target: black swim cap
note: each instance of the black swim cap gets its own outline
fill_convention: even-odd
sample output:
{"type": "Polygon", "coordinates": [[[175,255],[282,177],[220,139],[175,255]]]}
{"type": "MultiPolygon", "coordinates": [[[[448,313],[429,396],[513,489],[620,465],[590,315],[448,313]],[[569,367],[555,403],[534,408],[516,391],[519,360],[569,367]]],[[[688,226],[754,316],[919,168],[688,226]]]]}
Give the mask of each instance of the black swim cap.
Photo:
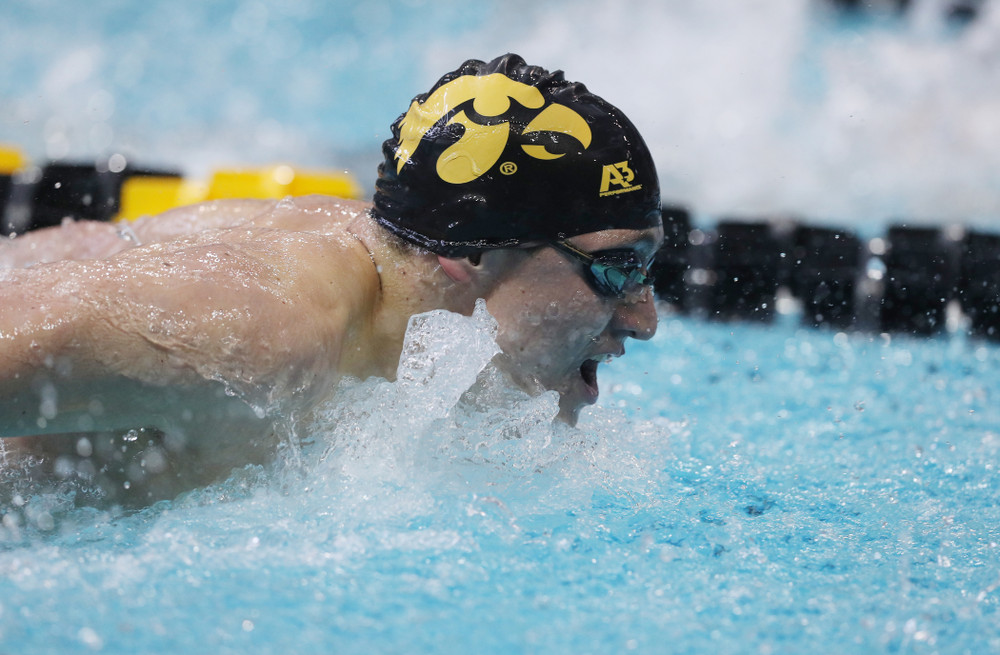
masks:
{"type": "Polygon", "coordinates": [[[636,129],[621,111],[587,90],[583,84],[566,82],[561,71],[552,72],[528,65],[518,55],[508,54],[487,63],[472,59],[439,80],[429,93],[415,97],[408,111],[392,124],[392,138],[384,142],[372,213],[379,224],[404,239],[443,256],[462,257],[479,251],[539,241],[545,242],[613,228],[644,229],[660,224],[658,180],[650,152],[636,129]]]}

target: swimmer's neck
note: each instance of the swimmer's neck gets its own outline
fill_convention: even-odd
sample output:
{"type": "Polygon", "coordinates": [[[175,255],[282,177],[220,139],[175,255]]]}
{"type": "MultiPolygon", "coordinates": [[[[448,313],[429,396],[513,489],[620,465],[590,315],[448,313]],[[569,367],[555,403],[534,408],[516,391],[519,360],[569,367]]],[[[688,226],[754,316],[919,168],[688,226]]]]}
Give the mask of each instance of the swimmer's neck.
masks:
{"type": "Polygon", "coordinates": [[[437,256],[431,253],[411,253],[403,251],[391,242],[392,237],[374,221],[368,212],[364,212],[345,226],[358,254],[372,263],[364,269],[370,272],[365,283],[378,290],[371,303],[357,344],[344,353],[345,373],[356,367],[350,365],[352,352],[367,352],[370,366],[359,366],[368,370],[348,373],[360,377],[377,376],[392,380],[395,376],[408,322],[411,316],[438,309],[443,309],[466,315],[472,315],[476,299],[482,294],[472,285],[457,284],[442,271],[437,256]]]}

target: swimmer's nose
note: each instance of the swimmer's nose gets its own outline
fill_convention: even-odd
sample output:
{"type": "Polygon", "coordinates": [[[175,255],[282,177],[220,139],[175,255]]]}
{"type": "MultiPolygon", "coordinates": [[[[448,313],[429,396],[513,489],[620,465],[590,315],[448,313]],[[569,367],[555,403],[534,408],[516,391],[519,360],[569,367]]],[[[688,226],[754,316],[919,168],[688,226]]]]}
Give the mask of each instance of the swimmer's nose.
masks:
{"type": "Polygon", "coordinates": [[[656,331],[658,320],[651,286],[646,286],[638,299],[632,302],[622,302],[617,307],[612,318],[612,328],[625,336],[642,340],[647,340],[653,337],[656,331]]]}

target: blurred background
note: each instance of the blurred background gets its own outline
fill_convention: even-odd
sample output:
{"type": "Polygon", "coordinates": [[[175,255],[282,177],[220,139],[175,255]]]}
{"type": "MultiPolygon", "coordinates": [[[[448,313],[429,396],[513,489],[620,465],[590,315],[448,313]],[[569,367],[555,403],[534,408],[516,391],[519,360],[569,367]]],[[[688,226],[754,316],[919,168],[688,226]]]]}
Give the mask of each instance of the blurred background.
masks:
{"type": "Polygon", "coordinates": [[[622,108],[641,129],[655,155],[666,201],[688,205],[699,218],[729,215],[788,215],[816,223],[879,229],[890,222],[1000,226],[1000,9],[997,0],[834,1],[830,0],[484,1],[401,0],[374,3],[333,0],[180,0],[140,3],[129,0],[6,0],[0,25],[0,142],[20,148],[33,162],[106,160],[116,155],[140,166],[168,167],[199,177],[222,165],[279,163],[349,171],[369,196],[389,124],[442,74],[469,58],[489,59],[510,50],[549,69],[561,69],[622,108]]]}

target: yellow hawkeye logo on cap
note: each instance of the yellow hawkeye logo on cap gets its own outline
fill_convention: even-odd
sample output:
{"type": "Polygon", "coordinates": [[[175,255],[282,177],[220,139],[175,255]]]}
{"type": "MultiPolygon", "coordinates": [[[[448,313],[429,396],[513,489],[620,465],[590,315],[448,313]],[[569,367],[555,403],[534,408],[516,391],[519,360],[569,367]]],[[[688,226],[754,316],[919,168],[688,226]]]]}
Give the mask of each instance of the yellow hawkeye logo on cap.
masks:
{"type": "MultiPolygon", "coordinates": [[[[544,104],[543,94],[536,88],[511,79],[499,73],[482,76],[464,75],[437,88],[423,103],[413,102],[400,125],[400,142],[395,154],[398,174],[403,169],[427,132],[453,108],[473,99],[474,112],[487,117],[500,117],[510,109],[511,98],[529,109],[540,109],[544,104]]],[[[482,125],[471,120],[462,109],[449,120],[448,124],[461,124],[464,128],[463,136],[440,155],[435,167],[440,179],[452,184],[463,184],[479,178],[495,165],[506,147],[510,133],[510,123],[502,122],[492,125],[482,125]]],[[[552,103],[537,114],[522,131],[522,135],[540,132],[556,132],[574,137],[587,149],[592,139],[590,127],[578,113],[563,105],[552,103]]],[[[550,160],[562,157],[564,153],[551,153],[544,145],[522,144],[522,148],[527,155],[540,160],[550,160]]]]}

